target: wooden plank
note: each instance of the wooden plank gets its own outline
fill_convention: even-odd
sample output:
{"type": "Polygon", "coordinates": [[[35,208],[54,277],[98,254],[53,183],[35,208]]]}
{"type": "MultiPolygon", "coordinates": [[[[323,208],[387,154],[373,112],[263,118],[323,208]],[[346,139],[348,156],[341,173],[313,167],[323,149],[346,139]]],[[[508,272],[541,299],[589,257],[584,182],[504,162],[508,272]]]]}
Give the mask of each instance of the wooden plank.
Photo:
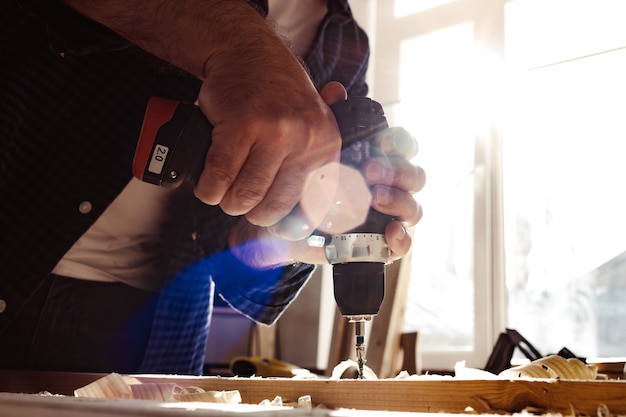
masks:
{"type": "MultiPolygon", "coordinates": [[[[626,414],[626,381],[542,381],[464,380],[444,379],[435,381],[426,379],[420,380],[332,380],[256,379],[208,378],[188,382],[209,390],[239,390],[245,403],[255,404],[265,399],[271,399],[278,395],[286,401],[296,401],[301,395],[310,395],[314,404],[322,404],[330,408],[352,408],[364,410],[378,410],[424,412],[464,413],[469,406],[478,413],[501,412],[519,412],[529,407],[536,411],[570,414],[574,411],[597,416],[599,406],[604,405],[614,414],[626,414]]],[[[154,380],[149,377],[143,381],[154,380]]]]}
{"type": "Polygon", "coordinates": [[[337,309],[334,318],[332,336],[329,352],[328,365],[324,374],[328,377],[332,375],[333,368],[333,364],[337,364],[347,359],[355,359],[355,341],[354,324],[349,322],[337,309]]]}
{"type": "MultiPolygon", "coordinates": [[[[263,400],[281,396],[285,402],[294,401],[301,396],[310,394],[314,404],[322,404],[332,409],[345,408],[365,410],[386,410],[390,411],[464,413],[469,406],[477,413],[515,413],[529,408],[536,412],[554,412],[568,415],[579,414],[598,415],[598,407],[606,406],[612,415],[626,415],[626,381],[621,380],[589,381],[523,380],[459,380],[451,378],[434,379],[426,378],[407,380],[302,380],[278,378],[232,378],[145,375],[137,377],[144,382],[175,382],[183,386],[192,385],[208,390],[240,390],[244,403],[257,404],[263,400]]],[[[52,393],[71,394],[73,390],[96,379],[97,374],[80,374],[12,372],[0,371],[0,391],[11,392],[35,392],[46,390],[52,393]]]]}
{"type": "MultiPolygon", "coordinates": [[[[354,413],[337,413],[331,410],[313,410],[273,406],[241,404],[228,404],[176,402],[165,404],[161,402],[140,400],[101,399],[81,398],[63,396],[44,396],[29,394],[0,393],[0,416],[5,417],[193,417],[239,417],[243,416],[260,417],[331,417],[353,417],[354,413]]],[[[364,417],[363,412],[359,412],[359,417],[364,417]]]]}
{"type": "Polygon", "coordinates": [[[0,370],[0,392],[23,393],[37,393],[46,391],[53,394],[68,395],[74,395],[74,390],[90,383],[106,375],[97,373],[73,373],[42,371],[0,370]]]}
{"type": "Polygon", "coordinates": [[[418,332],[402,333],[400,339],[400,344],[402,356],[402,365],[400,369],[412,375],[422,375],[421,362],[419,352],[419,336],[418,332]]]}
{"type": "Polygon", "coordinates": [[[378,315],[373,318],[370,338],[367,347],[367,365],[381,378],[391,378],[398,374],[402,363],[398,361],[401,357],[401,345],[400,341],[403,330],[410,280],[411,253],[404,258],[386,266],[387,270],[386,295],[378,315]]]}
{"type": "Polygon", "coordinates": [[[269,326],[259,324],[255,324],[252,329],[251,345],[249,354],[252,356],[257,356],[271,358],[277,358],[276,339],[276,335],[277,329],[275,325],[269,326]]]}

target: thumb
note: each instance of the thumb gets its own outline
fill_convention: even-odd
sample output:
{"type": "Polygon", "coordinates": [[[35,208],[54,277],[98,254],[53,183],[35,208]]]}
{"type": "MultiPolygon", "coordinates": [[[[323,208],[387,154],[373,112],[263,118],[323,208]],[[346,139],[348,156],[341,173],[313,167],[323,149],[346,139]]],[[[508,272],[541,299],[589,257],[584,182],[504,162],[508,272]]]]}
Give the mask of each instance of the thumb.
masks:
{"type": "Polygon", "coordinates": [[[320,92],[320,95],[327,105],[331,105],[337,102],[347,99],[347,91],[341,83],[335,81],[331,81],[324,86],[320,92]]]}

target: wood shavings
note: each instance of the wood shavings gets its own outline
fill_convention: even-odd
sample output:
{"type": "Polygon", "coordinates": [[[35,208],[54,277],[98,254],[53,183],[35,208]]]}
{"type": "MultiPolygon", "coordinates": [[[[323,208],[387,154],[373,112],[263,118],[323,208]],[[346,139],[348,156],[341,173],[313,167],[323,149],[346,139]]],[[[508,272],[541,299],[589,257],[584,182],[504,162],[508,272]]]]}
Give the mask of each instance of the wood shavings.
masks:
{"type": "Polygon", "coordinates": [[[298,408],[312,409],[313,408],[312,404],[312,400],[310,395],[306,395],[298,398],[297,407],[298,408]]]}
{"type": "Polygon", "coordinates": [[[454,369],[454,374],[456,379],[471,380],[479,380],[498,379],[498,376],[490,372],[484,370],[467,367],[465,361],[460,361],[455,364],[454,369]]]}
{"type": "Polygon", "coordinates": [[[143,383],[135,378],[122,376],[116,373],[112,373],[74,391],[75,397],[104,398],[150,400],[169,402],[206,402],[224,404],[240,404],[242,400],[240,392],[236,390],[226,391],[208,391],[198,387],[183,387],[175,383],[143,383]]]}
{"type": "Polygon", "coordinates": [[[455,372],[455,379],[474,380],[513,379],[550,379],[573,380],[594,380],[598,378],[597,366],[590,364],[586,364],[580,360],[575,358],[566,359],[557,355],[550,355],[525,364],[517,366],[504,370],[497,375],[480,369],[469,368],[465,366],[465,361],[457,362],[454,368],[455,372]]]}
{"type": "Polygon", "coordinates": [[[283,397],[277,396],[272,400],[266,399],[260,402],[259,405],[266,406],[277,406],[281,407],[283,406],[283,402],[282,398],[283,397]]]}
{"type": "MultiPolygon", "coordinates": [[[[242,404],[242,398],[239,390],[217,391],[205,390],[196,386],[182,386],[173,382],[141,382],[138,378],[123,376],[116,373],[112,373],[74,391],[74,396],[81,397],[111,399],[126,399],[149,400],[167,402],[199,402],[219,404],[242,404]]],[[[310,395],[305,395],[298,398],[294,403],[284,403],[282,397],[277,396],[272,400],[264,400],[258,405],[309,409],[313,408],[312,400],[310,395]]]]}
{"type": "Polygon", "coordinates": [[[81,388],[75,390],[74,395],[77,397],[104,398],[119,398],[123,399],[132,398],[132,390],[121,375],[116,373],[111,373],[81,388]]]}
{"type": "Polygon", "coordinates": [[[237,390],[233,390],[229,391],[210,391],[194,392],[174,395],[176,400],[182,402],[206,402],[226,404],[240,404],[242,401],[241,393],[237,390]]]}
{"type": "MultiPolygon", "coordinates": [[[[334,367],[329,380],[350,379],[355,379],[358,374],[358,363],[353,360],[349,359],[343,361],[334,367]]],[[[375,380],[378,379],[377,375],[372,369],[365,365],[363,368],[363,375],[364,379],[371,379],[375,380]]]]}
{"type": "Polygon", "coordinates": [[[312,399],[310,395],[304,395],[298,398],[297,402],[284,402],[282,396],[276,396],[271,402],[268,398],[262,401],[257,405],[264,406],[268,406],[287,407],[303,409],[313,409],[312,399]]]}
{"type": "Polygon", "coordinates": [[[146,400],[175,401],[174,392],[176,388],[176,383],[141,383],[129,385],[132,393],[132,398],[137,399],[146,400]]]}
{"type": "Polygon", "coordinates": [[[612,415],[608,407],[604,404],[599,404],[598,406],[597,413],[597,417],[609,417],[612,415]]]}
{"type": "Polygon", "coordinates": [[[502,378],[544,378],[570,380],[581,379],[579,380],[596,379],[597,375],[597,366],[586,364],[575,358],[566,359],[557,355],[551,355],[546,357],[518,366],[502,371],[498,376],[502,378]]]}

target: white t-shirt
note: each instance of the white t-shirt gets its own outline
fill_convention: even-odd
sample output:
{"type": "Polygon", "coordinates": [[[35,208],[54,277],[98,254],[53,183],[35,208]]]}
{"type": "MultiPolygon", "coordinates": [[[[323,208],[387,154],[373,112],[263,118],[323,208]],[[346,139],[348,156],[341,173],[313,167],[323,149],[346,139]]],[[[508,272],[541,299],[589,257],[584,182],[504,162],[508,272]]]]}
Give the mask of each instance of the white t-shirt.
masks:
{"type": "Polygon", "coordinates": [[[327,5],[327,0],[268,0],[268,19],[274,22],[277,30],[285,37],[290,40],[297,54],[302,57],[307,53],[315,37],[318,27],[328,10],[327,5]]]}
{"type": "Polygon", "coordinates": [[[165,215],[167,204],[174,190],[142,182],[133,178],[121,193],[82,237],[76,242],[55,267],[53,273],[68,277],[90,280],[115,282],[120,281],[145,290],[157,290],[162,283],[163,275],[162,271],[168,264],[162,237],[163,230],[167,219],[165,215]]]}

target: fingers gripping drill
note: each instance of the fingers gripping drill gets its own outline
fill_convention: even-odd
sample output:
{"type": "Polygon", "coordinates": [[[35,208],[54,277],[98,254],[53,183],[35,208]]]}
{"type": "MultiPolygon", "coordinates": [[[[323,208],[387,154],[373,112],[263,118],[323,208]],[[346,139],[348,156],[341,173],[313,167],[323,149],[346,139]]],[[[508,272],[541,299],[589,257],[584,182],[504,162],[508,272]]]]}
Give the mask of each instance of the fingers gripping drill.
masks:
{"type": "MultiPolygon", "coordinates": [[[[365,346],[364,323],[378,314],[385,293],[385,266],[390,255],[384,237],[384,230],[391,217],[370,208],[364,223],[348,232],[337,235],[330,235],[317,231],[308,239],[309,245],[324,247],[328,261],[332,264],[334,295],[341,314],[355,324],[357,362],[359,366],[359,378],[363,378],[363,366],[365,362],[365,346]]],[[[140,180],[161,186],[173,188],[184,182],[196,182],[203,166],[206,153],[211,143],[212,126],[196,105],[154,97],[148,103],[133,163],[133,175],[140,180]]],[[[388,127],[382,108],[377,102],[365,97],[352,97],[331,106],[339,127],[342,139],[341,164],[360,169],[365,160],[381,154],[375,142],[377,134],[388,127]]]]}

